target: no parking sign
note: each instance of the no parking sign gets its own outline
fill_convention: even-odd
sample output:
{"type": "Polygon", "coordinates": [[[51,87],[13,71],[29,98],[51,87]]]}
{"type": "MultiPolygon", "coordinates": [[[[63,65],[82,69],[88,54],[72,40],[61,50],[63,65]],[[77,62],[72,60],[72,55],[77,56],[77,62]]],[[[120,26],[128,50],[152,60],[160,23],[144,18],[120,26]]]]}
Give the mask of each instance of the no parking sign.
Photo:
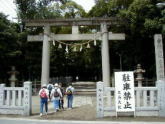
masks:
{"type": "Polygon", "coordinates": [[[130,111],[134,112],[135,110],[135,106],[134,89],[134,77],[133,72],[129,71],[127,72],[115,72],[115,89],[116,105],[116,112],[132,112],[130,111]]]}

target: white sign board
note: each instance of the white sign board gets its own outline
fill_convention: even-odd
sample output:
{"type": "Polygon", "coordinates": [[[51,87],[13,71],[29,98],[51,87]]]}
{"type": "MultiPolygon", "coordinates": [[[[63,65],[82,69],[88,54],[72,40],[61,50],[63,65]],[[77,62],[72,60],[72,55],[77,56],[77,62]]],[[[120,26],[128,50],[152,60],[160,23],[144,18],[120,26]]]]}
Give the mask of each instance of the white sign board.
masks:
{"type": "Polygon", "coordinates": [[[115,72],[115,89],[116,105],[116,112],[128,112],[135,111],[135,106],[134,89],[134,77],[133,72],[127,71],[129,72],[115,72]]]}

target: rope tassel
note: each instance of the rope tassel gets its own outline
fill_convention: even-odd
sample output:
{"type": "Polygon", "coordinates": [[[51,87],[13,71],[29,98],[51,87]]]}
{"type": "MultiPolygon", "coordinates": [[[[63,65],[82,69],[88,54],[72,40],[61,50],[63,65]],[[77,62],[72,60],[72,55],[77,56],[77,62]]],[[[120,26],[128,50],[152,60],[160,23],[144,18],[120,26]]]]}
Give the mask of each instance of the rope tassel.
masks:
{"type": "Polygon", "coordinates": [[[90,48],[90,44],[88,42],[87,48],[90,48]]]}
{"type": "Polygon", "coordinates": [[[53,40],[53,46],[55,46],[55,40],[53,40]]]}
{"type": "Polygon", "coordinates": [[[97,44],[96,40],[94,40],[94,46],[98,45],[97,44]]]}
{"type": "Polygon", "coordinates": [[[65,51],[68,53],[69,52],[68,45],[66,45],[65,51]]]}
{"type": "Polygon", "coordinates": [[[58,48],[62,48],[62,46],[63,45],[59,44],[58,48]]]}
{"type": "Polygon", "coordinates": [[[80,53],[82,50],[82,44],[80,47],[80,53]]]}

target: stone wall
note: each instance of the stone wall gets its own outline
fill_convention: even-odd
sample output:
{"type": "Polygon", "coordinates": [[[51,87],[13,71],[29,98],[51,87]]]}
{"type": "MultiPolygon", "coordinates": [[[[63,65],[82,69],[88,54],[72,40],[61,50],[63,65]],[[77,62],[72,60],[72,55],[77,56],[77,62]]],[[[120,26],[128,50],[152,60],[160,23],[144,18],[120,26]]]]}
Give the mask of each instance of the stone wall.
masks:
{"type": "Polygon", "coordinates": [[[31,97],[32,99],[32,83],[30,82],[24,82],[24,87],[5,87],[5,84],[0,84],[0,114],[18,114],[26,116],[29,116],[31,114],[32,102],[31,97]]]}

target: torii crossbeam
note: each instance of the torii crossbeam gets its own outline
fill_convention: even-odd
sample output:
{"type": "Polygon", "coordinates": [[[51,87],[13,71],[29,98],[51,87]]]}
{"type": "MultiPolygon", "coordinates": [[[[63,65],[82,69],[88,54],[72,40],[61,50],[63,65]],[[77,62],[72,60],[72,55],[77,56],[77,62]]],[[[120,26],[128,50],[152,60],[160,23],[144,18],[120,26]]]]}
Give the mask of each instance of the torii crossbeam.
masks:
{"type": "Polygon", "coordinates": [[[107,25],[119,24],[119,20],[115,18],[81,18],[79,19],[64,19],[36,20],[25,20],[26,26],[44,26],[44,34],[42,35],[29,35],[28,37],[28,41],[32,42],[33,41],[43,41],[42,63],[42,67],[41,84],[47,84],[49,81],[49,69],[50,53],[49,51],[50,45],[48,41],[52,40],[63,41],[72,41],[77,40],[75,41],[82,40],[102,40],[102,69],[103,81],[107,87],[108,86],[110,85],[110,73],[109,54],[109,45],[108,40],[125,40],[125,34],[121,33],[115,33],[107,32],[107,25]],[[100,33],[86,34],[79,34],[78,26],[82,26],[83,25],[100,25],[101,27],[101,36],[100,33]],[[50,26],[72,26],[72,34],[54,34],[50,33],[50,26]],[[50,38],[51,36],[51,40],[50,38]]]}

